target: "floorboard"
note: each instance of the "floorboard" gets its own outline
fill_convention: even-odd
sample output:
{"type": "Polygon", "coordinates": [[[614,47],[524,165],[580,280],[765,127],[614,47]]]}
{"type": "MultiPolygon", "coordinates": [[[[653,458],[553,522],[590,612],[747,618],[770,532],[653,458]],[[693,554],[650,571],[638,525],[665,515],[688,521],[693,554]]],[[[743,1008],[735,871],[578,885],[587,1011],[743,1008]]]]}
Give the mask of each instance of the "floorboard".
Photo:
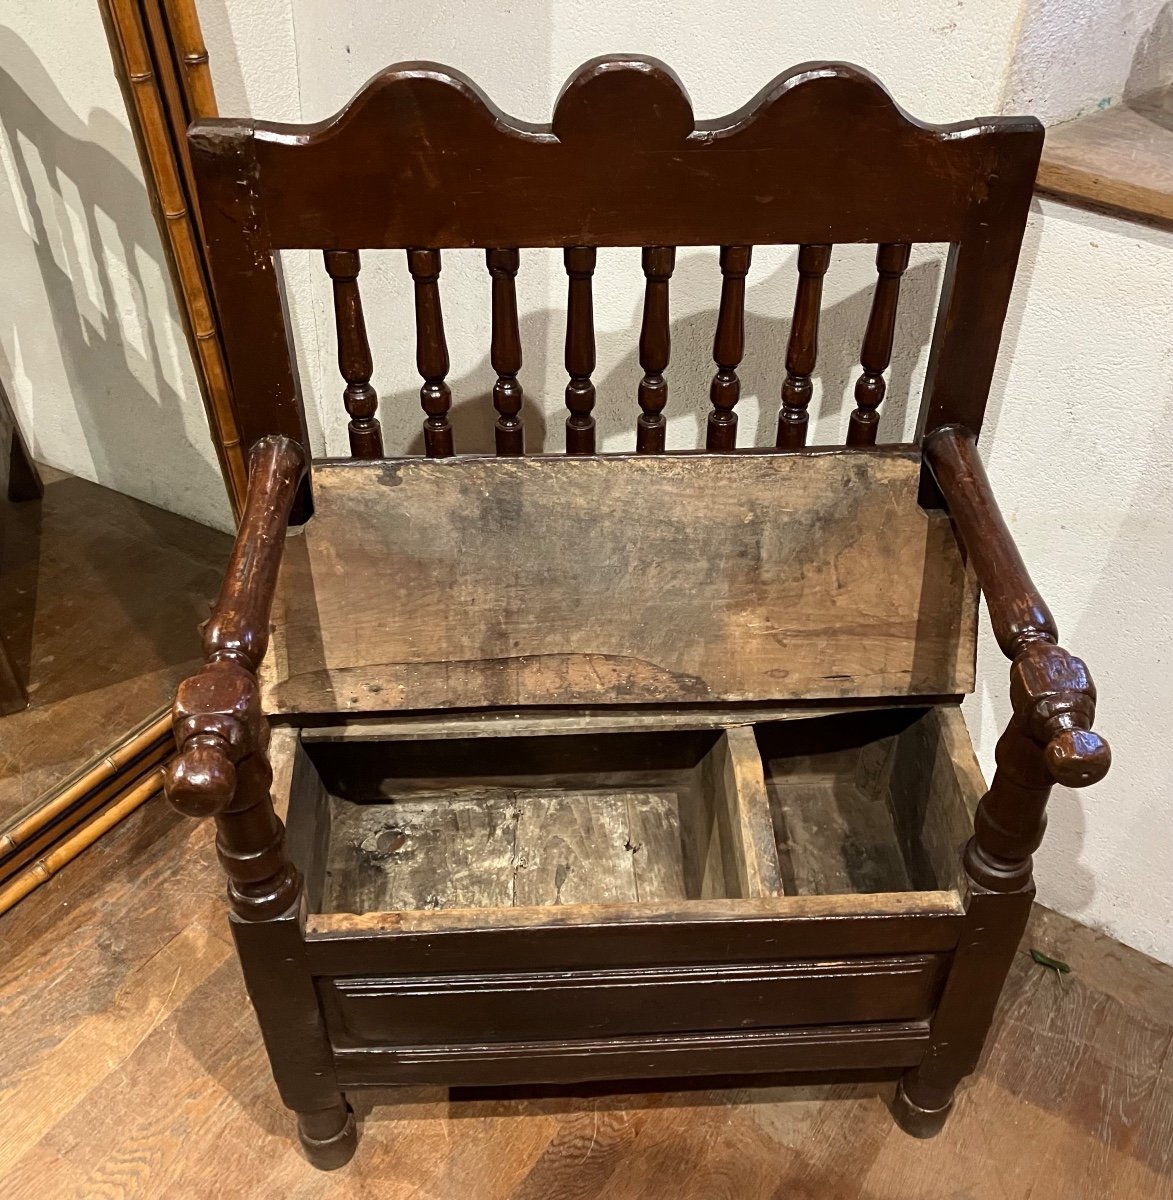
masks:
{"type": "Polygon", "coordinates": [[[179,681],[199,664],[199,624],[207,618],[231,544],[230,536],[87,481],[44,467],[45,498],[17,505],[0,503],[0,635],[29,697],[29,708],[0,718],[0,825],[169,702],[179,681]]]}
{"type": "Polygon", "coordinates": [[[290,1140],[292,1124],[277,1099],[228,937],[210,828],[172,814],[154,800],[0,921],[0,1089],[0,1194],[7,1200],[108,1197],[388,1197],[406,1200],[757,1200],[1173,1200],[1173,971],[1040,907],[1025,942],[1072,964],[1064,980],[1019,954],[983,1067],[961,1092],[956,1113],[938,1139],[918,1143],[897,1131],[886,1109],[887,1083],[747,1087],[742,1080],[667,1090],[490,1093],[419,1089],[358,1093],[355,1103],[363,1126],[357,1159],[341,1173],[321,1174],[308,1167],[290,1140]]]}

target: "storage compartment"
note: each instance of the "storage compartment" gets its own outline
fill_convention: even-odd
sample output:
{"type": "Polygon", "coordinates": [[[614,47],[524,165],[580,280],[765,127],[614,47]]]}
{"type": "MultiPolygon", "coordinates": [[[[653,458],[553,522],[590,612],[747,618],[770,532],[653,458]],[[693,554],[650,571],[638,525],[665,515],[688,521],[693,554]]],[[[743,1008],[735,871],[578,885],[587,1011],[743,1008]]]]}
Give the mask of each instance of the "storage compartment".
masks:
{"type": "Polygon", "coordinates": [[[281,733],[274,741],[274,763],[290,792],[289,844],[306,880],[312,912],[345,914],[460,909],[500,910],[546,906],[647,905],[792,896],[849,897],[863,893],[961,892],[960,850],[972,830],[972,814],[984,786],[957,708],[877,710],[701,729],[623,727],[623,719],[600,717],[423,723],[364,724],[281,733]]]}
{"type": "Polygon", "coordinates": [[[961,851],[973,828],[971,818],[985,787],[958,709],[952,708],[865,712],[757,725],[755,732],[761,756],[783,888],[790,895],[848,894],[961,889],[961,851]]]}
{"type": "Polygon", "coordinates": [[[300,743],[293,773],[289,840],[307,878],[311,904],[317,911],[349,913],[427,909],[505,908],[551,905],[648,903],[781,894],[757,752],[749,729],[737,729],[395,740],[318,736],[300,743]],[[757,786],[740,787],[731,758],[736,743],[757,786]]]}

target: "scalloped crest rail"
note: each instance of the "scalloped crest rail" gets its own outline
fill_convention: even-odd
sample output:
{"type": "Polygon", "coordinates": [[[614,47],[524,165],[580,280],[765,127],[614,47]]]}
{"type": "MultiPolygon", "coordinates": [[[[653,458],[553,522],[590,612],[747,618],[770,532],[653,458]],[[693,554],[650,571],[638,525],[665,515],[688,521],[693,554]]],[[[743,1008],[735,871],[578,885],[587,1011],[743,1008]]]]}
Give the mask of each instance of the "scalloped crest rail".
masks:
{"type": "Polygon", "coordinates": [[[778,447],[806,445],[822,286],[835,242],[877,243],[877,285],[870,317],[861,335],[861,372],[846,441],[854,447],[875,444],[903,272],[913,242],[949,242],[951,253],[926,385],[921,431],[954,421],[979,429],[1041,144],[1041,127],[1031,118],[992,118],[947,126],[924,125],[905,114],[870,75],[846,64],[806,63],[778,77],[741,109],[725,118],[697,122],[680,81],[658,61],[607,57],[584,65],[563,88],[549,126],[508,118],[460,73],[429,63],[405,63],[378,74],[337,117],[309,127],[210,119],[194,125],[191,138],[218,297],[225,310],[233,382],[247,443],[276,432],[305,444],[304,425],[272,254],[283,247],[324,249],[334,288],[339,354],[354,457],[379,457],[381,441],[357,276],[359,249],[406,249],[416,306],[416,343],[427,456],[454,454],[440,285],[442,249],[483,247],[490,279],[497,453],[523,453],[521,358],[514,281],[526,247],[563,247],[568,284],[566,343],[566,453],[593,454],[596,448],[592,279],[599,245],[642,247],[646,287],[639,351],[637,452],[663,451],[671,373],[667,293],[677,246],[720,246],[720,293],[706,449],[736,447],[737,367],[744,353],[744,285],[754,244],[797,244],[798,274],[784,378],[779,379],[778,447]]]}

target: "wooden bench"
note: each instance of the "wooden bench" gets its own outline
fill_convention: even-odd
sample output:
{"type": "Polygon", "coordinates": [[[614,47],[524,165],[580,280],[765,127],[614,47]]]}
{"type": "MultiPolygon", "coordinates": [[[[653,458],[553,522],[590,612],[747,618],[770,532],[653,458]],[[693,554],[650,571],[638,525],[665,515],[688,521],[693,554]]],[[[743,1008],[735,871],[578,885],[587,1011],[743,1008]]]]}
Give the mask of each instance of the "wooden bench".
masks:
{"type": "Polygon", "coordinates": [[[1030,200],[1043,129],[1031,118],[994,118],[935,128],[911,120],[867,73],[841,64],[806,64],[781,76],[730,118],[697,123],[679,81],[653,60],[606,58],[586,64],[563,89],[549,127],[510,120],[459,74],[430,64],[399,65],[376,77],[336,119],[304,128],[219,119],[193,125],[190,142],[240,427],[252,453],[247,503],[223,589],[204,636],[207,666],[179,690],[169,797],[184,813],[215,817],[239,953],[281,1095],[315,1164],[337,1167],[352,1155],[357,1132],[343,1092],[366,1085],[540,1083],[736,1072],[880,1071],[900,1080],[893,1111],[910,1133],[935,1133],[978,1056],[1033,898],[1032,863],[1052,782],[1081,787],[1105,774],[1109,749],[1091,729],[1095,692],[1083,663],[1066,653],[1000,516],[975,449],[1030,200]],[[352,460],[311,463],[274,252],[320,249],[333,284],[352,460]],[[425,457],[385,459],[358,283],[360,249],[403,249],[415,299],[425,457]],[[634,454],[596,454],[592,280],[598,245],[641,246],[646,285],[634,454]],[[565,453],[525,455],[515,277],[527,247],[563,247],[568,283],[565,453]],[[439,281],[442,250],[483,247],[492,315],[496,455],[461,455],[453,440],[439,281]],[[877,281],[844,445],[806,446],[822,284],[834,242],[875,242],[877,281]],[[677,245],[721,246],[711,405],[702,452],[664,452],[670,363],[668,293],[677,245]],[[775,449],[737,447],[737,406],[752,245],[800,247],[775,449]],[[876,444],[902,276],[914,241],[951,244],[915,443],[876,444]],[[1014,716],[998,746],[996,779],[985,789],[957,705],[973,687],[978,584],[1010,668],[1014,716]]]}

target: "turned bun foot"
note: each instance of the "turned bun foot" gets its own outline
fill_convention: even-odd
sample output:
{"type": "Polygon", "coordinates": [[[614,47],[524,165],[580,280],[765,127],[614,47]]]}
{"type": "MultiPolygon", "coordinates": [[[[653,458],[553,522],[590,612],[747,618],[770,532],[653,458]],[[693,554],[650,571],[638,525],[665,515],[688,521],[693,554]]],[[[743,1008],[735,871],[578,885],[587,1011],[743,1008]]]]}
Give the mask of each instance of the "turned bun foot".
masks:
{"type": "Polygon", "coordinates": [[[923,1107],[912,1100],[908,1095],[905,1084],[905,1080],[901,1079],[891,1106],[891,1110],[896,1122],[904,1132],[914,1137],[922,1139],[931,1138],[941,1131],[953,1107],[954,1102],[952,1096],[942,1107],[932,1108],[923,1107]]]}
{"type": "Polygon", "coordinates": [[[321,1112],[298,1113],[298,1128],[299,1138],[308,1160],[313,1166],[321,1170],[334,1170],[347,1164],[354,1155],[357,1145],[357,1129],[353,1111],[344,1101],[337,1109],[332,1108],[321,1112]]]}

